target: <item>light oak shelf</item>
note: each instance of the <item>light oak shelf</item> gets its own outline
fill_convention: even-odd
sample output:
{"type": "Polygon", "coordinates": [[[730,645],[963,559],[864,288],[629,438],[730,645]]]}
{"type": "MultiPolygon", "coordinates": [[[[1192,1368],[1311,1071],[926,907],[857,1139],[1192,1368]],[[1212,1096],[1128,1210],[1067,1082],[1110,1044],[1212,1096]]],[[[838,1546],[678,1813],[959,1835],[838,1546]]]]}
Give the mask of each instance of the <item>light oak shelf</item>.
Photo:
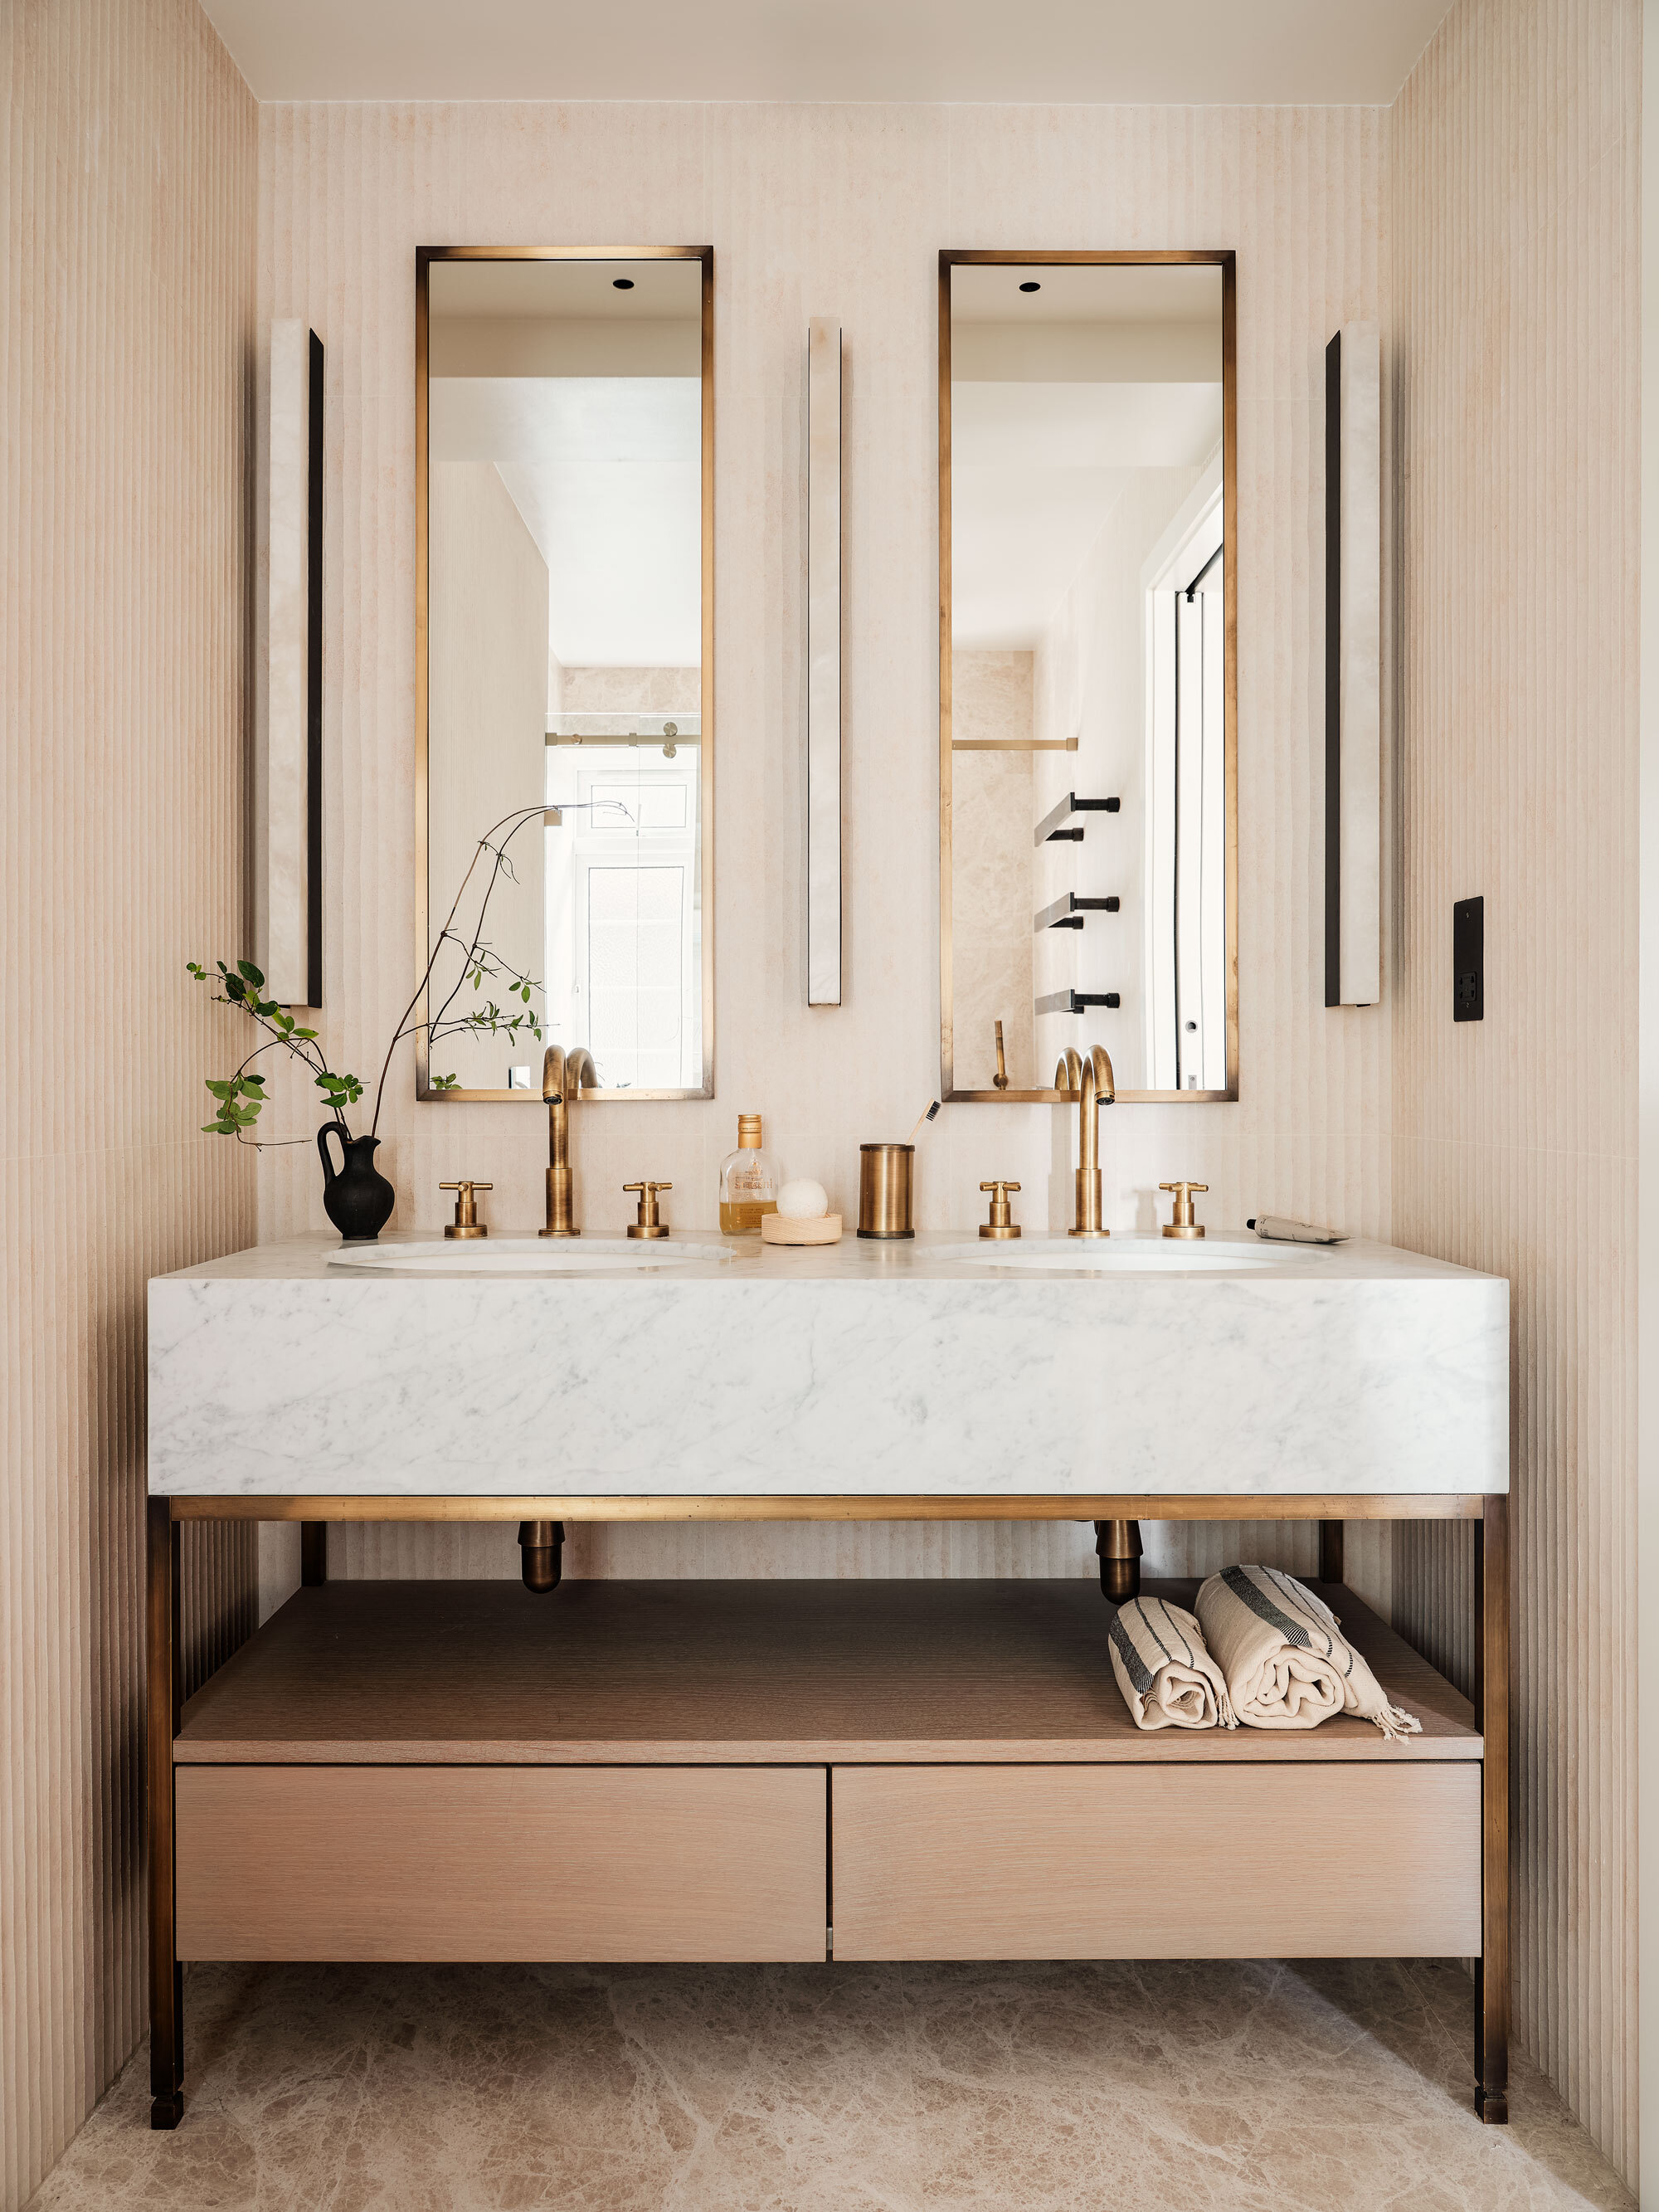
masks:
{"type": "MultiPolygon", "coordinates": [[[[574,1765],[1382,1763],[1480,1761],[1484,1747],[1469,1702],[1342,1585],[1316,1583],[1393,1700],[1421,1717],[1423,1735],[1395,1744],[1367,1722],[1343,1717],[1310,1732],[1136,1730],[1118,1691],[1108,1653],[1110,1611],[1092,1579],[568,1583],[547,1596],[508,1582],[334,1582],[300,1590],[186,1705],[173,1748],[177,1765],[574,1765]]],[[[1190,1606],[1196,1583],[1148,1580],[1146,1590],[1190,1606]]]]}

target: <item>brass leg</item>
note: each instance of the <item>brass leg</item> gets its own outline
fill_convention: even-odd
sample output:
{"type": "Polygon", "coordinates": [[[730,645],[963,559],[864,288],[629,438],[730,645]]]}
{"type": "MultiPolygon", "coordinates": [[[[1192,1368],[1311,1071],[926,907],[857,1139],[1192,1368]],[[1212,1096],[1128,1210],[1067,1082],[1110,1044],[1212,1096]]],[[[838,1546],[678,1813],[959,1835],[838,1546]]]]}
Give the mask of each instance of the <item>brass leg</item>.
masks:
{"type": "Polygon", "coordinates": [[[1318,1578],[1322,1582],[1340,1583],[1344,1578],[1344,1547],[1345,1523],[1340,1520],[1332,1521],[1322,1520],[1319,1523],[1319,1557],[1318,1578]]]}
{"type": "Polygon", "coordinates": [[[1486,2124],[1506,2123],[1510,1996],[1509,1879],[1509,1719],[1510,1616],[1507,1498],[1500,1495],[1486,1499],[1482,1519],[1475,1526],[1476,1663],[1475,1706],[1483,1734],[1483,1940],[1476,1983],[1475,2059],[1477,2115],[1486,2124]]]}
{"type": "Polygon", "coordinates": [[[183,2115],[183,2056],[182,1969],[176,1957],[173,1747],[180,1703],[179,1529],[166,1498],[150,1498],[147,1507],[147,1638],[146,1742],[150,1992],[151,2126],[157,2130],[175,2129],[183,2115]]]}
{"type": "Polygon", "coordinates": [[[1114,1604],[1122,1604],[1139,1595],[1142,1545],[1138,1521],[1097,1521],[1097,1552],[1100,1560],[1101,1589],[1104,1596],[1114,1604]]]}
{"type": "Polygon", "coordinates": [[[301,1524],[302,1587],[321,1586],[327,1582],[328,1524],[325,1522],[303,1521],[301,1524]]]}

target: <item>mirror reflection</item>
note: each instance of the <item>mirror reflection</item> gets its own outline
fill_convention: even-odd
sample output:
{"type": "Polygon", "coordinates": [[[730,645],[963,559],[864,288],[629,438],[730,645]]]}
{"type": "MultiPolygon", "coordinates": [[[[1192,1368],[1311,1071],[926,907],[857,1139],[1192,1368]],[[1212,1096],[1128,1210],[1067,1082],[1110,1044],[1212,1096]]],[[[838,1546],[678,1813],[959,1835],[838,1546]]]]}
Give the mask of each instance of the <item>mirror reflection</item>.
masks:
{"type": "Polygon", "coordinates": [[[1236,1058],[1231,897],[1232,840],[1224,256],[1170,263],[1006,261],[973,256],[945,259],[949,376],[941,465],[949,514],[944,714],[945,1081],[954,1096],[1048,1092],[1066,1051],[1105,1045],[1120,1095],[1229,1096],[1236,1058]]]}
{"type": "MultiPolygon", "coordinates": [[[[512,879],[499,885],[489,909],[489,941],[506,963],[538,981],[532,1004],[549,1043],[588,1048],[603,1091],[652,1097],[703,1094],[709,1060],[704,831],[710,793],[705,742],[705,260],[445,258],[425,263],[428,927],[438,930],[481,835],[520,808],[542,811],[511,844],[512,879]]],[[[426,1080],[454,1073],[460,1093],[541,1097],[541,1046],[481,1034],[444,1040],[426,1080]]]]}

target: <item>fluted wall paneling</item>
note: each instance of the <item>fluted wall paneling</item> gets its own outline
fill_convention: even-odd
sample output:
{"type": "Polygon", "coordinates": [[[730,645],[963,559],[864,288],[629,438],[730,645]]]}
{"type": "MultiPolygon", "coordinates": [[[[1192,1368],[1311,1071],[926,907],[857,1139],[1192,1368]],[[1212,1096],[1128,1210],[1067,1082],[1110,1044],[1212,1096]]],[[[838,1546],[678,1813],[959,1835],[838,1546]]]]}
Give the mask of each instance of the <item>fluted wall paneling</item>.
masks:
{"type": "MultiPolygon", "coordinates": [[[[418,243],[712,242],[716,256],[715,1100],[574,1110],[580,1218],[612,1232],[627,1218],[621,1183],[645,1172],[673,1181],[677,1227],[713,1223],[716,1171],[741,1109],[760,1109],[787,1170],[817,1176],[852,1211],[858,1142],[904,1133],[937,1088],[936,253],[941,246],[1235,246],[1239,252],[1242,1101],[1236,1106],[1115,1109],[1103,1132],[1109,1222],[1152,1226],[1159,1182],[1183,1174],[1209,1182],[1212,1223],[1272,1209],[1383,1235],[1389,1223],[1388,1016],[1321,1006],[1318,450],[1324,340],[1340,321],[1381,313],[1382,111],[869,106],[267,105],[260,109],[259,313],[308,317],[328,349],[325,760],[328,945],[324,1034],[338,1065],[370,1064],[412,983],[413,948],[413,258],[418,243]],[[846,1004],[808,1012],[801,993],[800,423],[803,328],[812,314],[836,314],[846,330],[846,1004]]],[[[605,1528],[572,1534],[574,1573],[1093,1572],[1088,1528],[605,1528]]],[[[416,1103],[408,1059],[396,1069],[380,1127],[403,1227],[436,1227],[441,1179],[491,1178],[490,1218],[520,1230],[539,1223],[546,1124],[533,1107],[416,1103]]],[[[925,1138],[917,1176],[923,1227],[975,1220],[982,1176],[1019,1178],[1026,1221],[1058,1227],[1069,1201],[1071,1123],[1052,1108],[950,1107],[925,1138]]],[[[453,1528],[336,1532],[345,1572],[514,1572],[511,1529],[453,1528]]],[[[1311,1532],[1151,1531],[1152,1565],[1212,1566],[1249,1547],[1308,1569],[1311,1532]]],[[[314,1162],[300,1148],[259,1162],[261,1237],[324,1228],[314,1162]]],[[[282,1591],[292,1545],[266,1536],[266,1602],[282,1591]]],[[[1109,1437],[1082,1440],[1103,1488],[1115,1479],[1109,1437]]],[[[1357,1543],[1382,1595],[1387,1545],[1357,1543]]],[[[289,1093],[275,1110],[301,1129],[310,1102],[289,1093]]]]}
{"type": "MultiPolygon", "coordinates": [[[[242,932],[242,728],[257,143],[254,102],[192,0],[15,0],[0,13],[0,994],[6,1024],[0,1244],[3,1253],[0,1512],[0,2207],[21,2207],[136,2041],[145,1990],[142,1831],[144,1285],[149,1274],[249,1243],[256,1227],[250,1157],[203,1134],[202,1078],[222,1059],[222,1021],[185,977],[185,959],[229,946],[242,932]]],[[[254,1546],[245,1531],[188,1534],[184,1587],[191,1674],[217,1663],[252,1621],[254,1546]]]]}
{"type": "MultiPolygon", "coordinates": [[[[1636,0],[1460,0],[1408,81],[1391,116],[1389,357],[1398,454],[1399,879],[1395,905],[1394,1234],[1398,1243],[1508,1276],[1512,1286],[1514,1413],[1516,1983],[1518,2032],[1628,2179],[1635,2179],[1635,1302],[1638,243],[1640,21],[1636,0]],[[1451,1022],[1451,904],[1486,897],[1486,1019],[1451,1022]]],[[[1403,1532],[1396,1548],[1396,1625],[1466,1683],[1470,1676],[1468,1531],[1403,1532]]]]}

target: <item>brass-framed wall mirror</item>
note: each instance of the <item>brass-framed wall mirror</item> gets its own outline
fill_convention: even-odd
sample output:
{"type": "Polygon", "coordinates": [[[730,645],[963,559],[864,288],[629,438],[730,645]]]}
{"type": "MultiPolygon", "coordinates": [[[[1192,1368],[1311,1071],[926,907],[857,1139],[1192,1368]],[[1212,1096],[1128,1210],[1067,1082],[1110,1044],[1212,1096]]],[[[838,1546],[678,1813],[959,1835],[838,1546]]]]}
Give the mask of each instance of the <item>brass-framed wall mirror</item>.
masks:
{"type": "Polygon", "coordinates": [[[956,1100],[1053,1101],[1066,1050],[1106,1047],[1121,1101],[1213,1102],[1237,1097],[1236,374],[1234,254],[1229,250],[1155,252],[945,252],[939,256],[939,417],[941,1054],[943,1096],[956,1100]]]}
{"type": "MultiPolygon", "coordinates": [[[[505,971],[533,979],[529,1006],[549,1045],[586,1048],[594,1065],[583,1098],[661,1100],[713,1096],[713,253],[708,247],[428,248],[416,252],[416,523],[417,928],[424,968],[481,838],[504,820],[522,817],[490,898],[485,937],[505,971]]],[[[429,1049],[424,1026],[416,1036],[418,1096],[542,1104],[542,1042],[526,1034],[447,1033],[429,1049]]],[[[434,969],[429,1015],[435,1023],[454,982],[441,956],[434,969]]],[[[452,1014],[482,1003],[463,977],[452,1014]]]]}

